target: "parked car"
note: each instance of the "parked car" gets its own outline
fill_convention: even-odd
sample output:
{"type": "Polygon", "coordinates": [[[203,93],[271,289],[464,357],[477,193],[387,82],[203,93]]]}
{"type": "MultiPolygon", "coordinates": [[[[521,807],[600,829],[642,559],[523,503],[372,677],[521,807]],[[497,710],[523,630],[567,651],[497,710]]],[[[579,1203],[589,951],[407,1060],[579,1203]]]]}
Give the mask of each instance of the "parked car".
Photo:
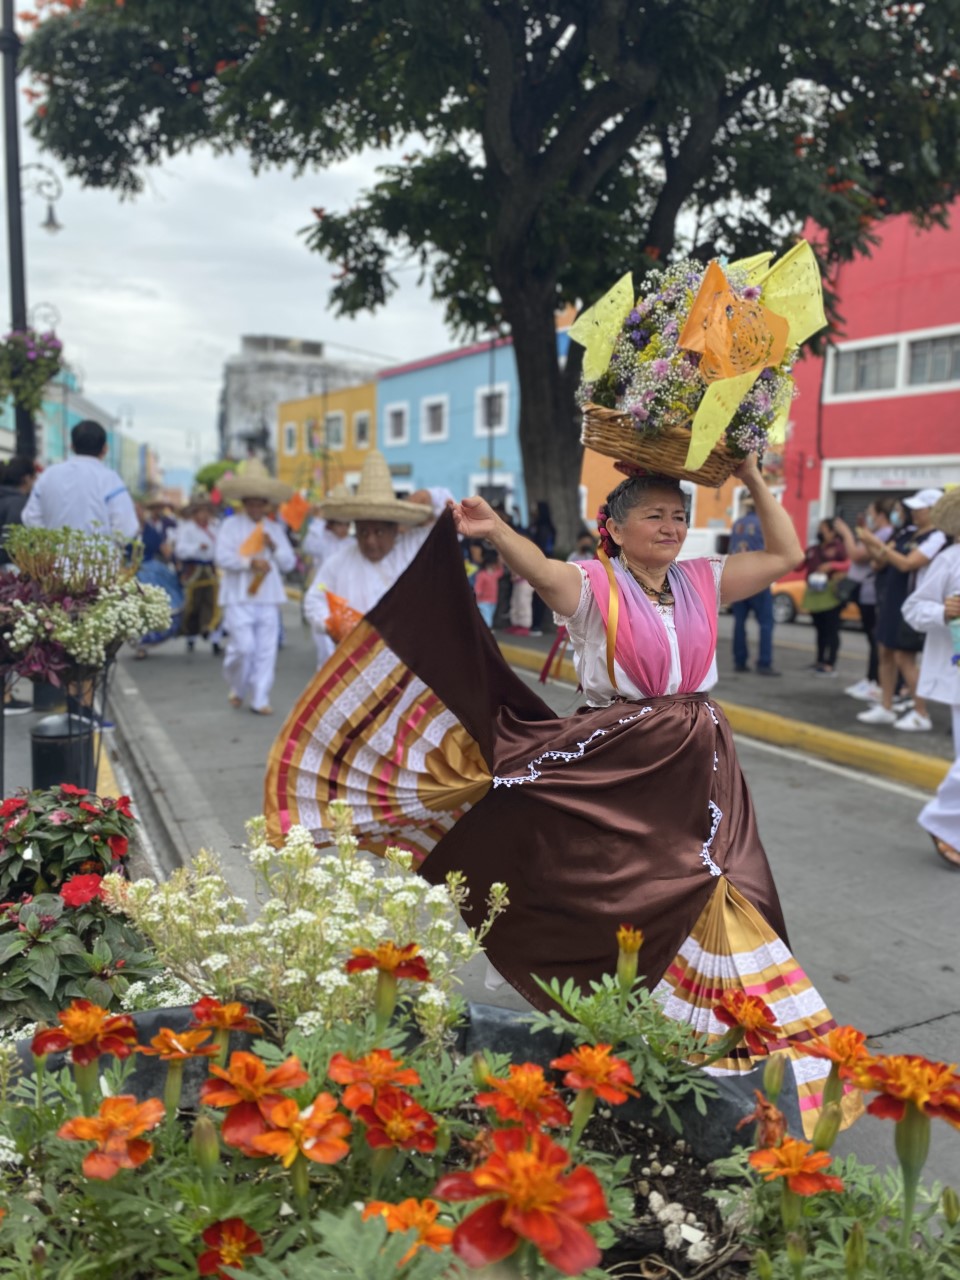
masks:
{"type": "MultiPolygon", "coordinates": [[[[789,623],[795,621],[798,616],[807,612],[802,609],[802,601],[806,587],[806,580],[800,577],[789,577],[777,581],[772,585],[774,618],[776,623],[789,623]]],[[[850,602],[844,608],[841,614],[841,621],[859,625],[861,621],[859,609],[855,603],[850,602]]]]}

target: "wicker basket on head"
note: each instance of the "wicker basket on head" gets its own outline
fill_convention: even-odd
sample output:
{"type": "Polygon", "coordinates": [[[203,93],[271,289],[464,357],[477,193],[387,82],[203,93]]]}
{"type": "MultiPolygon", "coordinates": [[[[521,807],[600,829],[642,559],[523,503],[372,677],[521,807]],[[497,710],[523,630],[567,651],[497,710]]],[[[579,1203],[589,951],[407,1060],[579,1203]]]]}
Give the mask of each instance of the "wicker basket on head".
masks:
{"type": "Polygon", "coordinates": [[[638,431],[632,416],[588,402],[584,405],[581,441],[585,446],[605,455],[645,467],[655,472],[691,482],[705,487],[718,488],[726,481],[743,460],[730,452],[721,439],[713,449],[700,469],[693,471],[686,468],[685,463],[691,437],[690,429],[682,420],[669,425],[655,437],[645,436],[638,431]]]}

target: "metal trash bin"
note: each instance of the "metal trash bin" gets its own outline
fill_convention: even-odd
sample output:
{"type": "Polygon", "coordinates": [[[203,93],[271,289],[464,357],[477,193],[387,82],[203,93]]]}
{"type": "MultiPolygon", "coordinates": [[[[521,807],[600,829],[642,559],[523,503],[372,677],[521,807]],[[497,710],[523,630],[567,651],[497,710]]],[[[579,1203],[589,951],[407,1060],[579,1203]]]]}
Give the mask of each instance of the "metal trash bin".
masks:
{"type": "Polygon", "coordinates": [[[52,788],[65,783],[95,791],[96,781],[94,762],[94,727],[88,719],[77,715],[58,714],[45,717],[31,729],[31,747],[32,787],[37,790],[52,788]]]}

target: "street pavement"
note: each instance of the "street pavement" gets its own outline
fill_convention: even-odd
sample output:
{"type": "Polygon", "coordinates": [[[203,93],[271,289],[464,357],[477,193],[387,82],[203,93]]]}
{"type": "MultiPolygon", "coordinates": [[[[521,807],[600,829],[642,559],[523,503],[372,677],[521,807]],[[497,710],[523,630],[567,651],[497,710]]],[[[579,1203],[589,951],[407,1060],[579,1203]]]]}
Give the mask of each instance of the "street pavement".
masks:
{"type": "MultiPolygon", "coordinates": [[[[953,947],[960,879],[940,862],[915,820],[927,792],[783,747],[738,736],[738,751],[756,803],[761,830],[783,902],[792,947],[838,1019],[861,1027],[884,1052],[917,1052],[949,1062],[960,1058],[960,993],[953,947]]],[[[312,674],[315,650],[295,604],[285,607],[286,645],[280,654],[272,720],[229,707],[219,662],[204,648],[189,656],[179,639],[152,650],[143,663],[122,655],[114,685],[118,763],[126,770],[158,860],[170,868],[202,846],[219,851],[236,891],[249,897],[249,880],[240,851],[244,821],[261,810],[265,758],[283,719],[312,674]]],[[[839,679],[818,679],[805,669],[812,659],[813,630],[800,624],[777,629],[776,664],[785,674],[779,679],[733,675],[729,658],[730,618],[721,619],[719,701],[754,705],[851,733],[851,744],[867,735],[945,761],[952,753],[942,709],[934,708],[936,732],[916,735],[866,729],[854,720],[859,705],[842,694],[842,687],[863,675],[865,646],[861,634],[845,632],[839,679]]],[[[892,1126],[867,1117],[840,1139],[840,1147],[879,1165],[893,1162],[892,1126]]],[[[960,1139],[944,1125],[935,1126],[928,1175],[960,1186],[960,1139]]],[[[465,994],[476,1001],[522,1005],[506,987],[493,995],[483,987],[481,966],[465,975],[465,994]]],[[[573,711],[580,701],[574,687],[553,682],[539,691],[556,711],[573,711]]]]}

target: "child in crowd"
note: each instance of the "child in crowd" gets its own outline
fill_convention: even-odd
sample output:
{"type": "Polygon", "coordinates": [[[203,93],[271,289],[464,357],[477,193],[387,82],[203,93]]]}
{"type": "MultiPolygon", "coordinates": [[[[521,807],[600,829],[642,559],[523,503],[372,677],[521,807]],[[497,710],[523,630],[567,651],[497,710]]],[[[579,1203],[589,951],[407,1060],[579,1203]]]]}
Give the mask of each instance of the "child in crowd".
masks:
{"type": "Polygon", "coordinates": [[[478,607],[488,627],[493,628],[498,599],[500,579],[504,571],[499,555],[493,548],[483,549],[481,566],[473,577],[473,586],[478,607]]]}

